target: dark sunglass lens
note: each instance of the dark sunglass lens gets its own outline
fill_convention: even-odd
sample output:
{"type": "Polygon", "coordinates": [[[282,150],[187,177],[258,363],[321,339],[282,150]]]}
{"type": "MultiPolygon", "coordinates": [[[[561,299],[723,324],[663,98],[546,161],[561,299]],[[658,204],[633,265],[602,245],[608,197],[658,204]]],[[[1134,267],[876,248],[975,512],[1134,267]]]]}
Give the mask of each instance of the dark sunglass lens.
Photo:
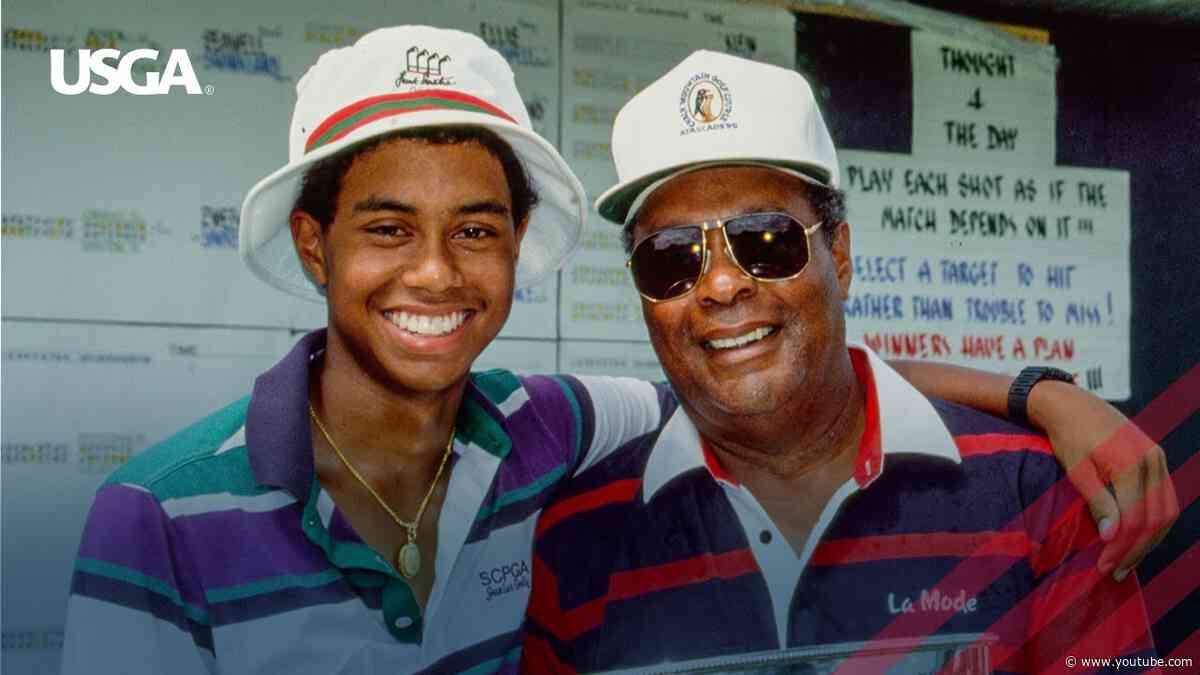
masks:
{"type": "Polygon", "coordinates": [[[766,213],[744,216],[732,219],[726,223],[725,232],[735,257],[740,265],[750,274],[761,279],[780,279],[798,274],[808,262],[808,250],[803,225],[786,214],[766,213]]]}
{"type": "Polygon", "coordinates": [[[640,292],[654,299],[664,300],[686,293],[699,278],[703,262],[702,231],[697,226],[662,230],[639,243],[632,253],[631,266],[635,284],[640,292]]]}

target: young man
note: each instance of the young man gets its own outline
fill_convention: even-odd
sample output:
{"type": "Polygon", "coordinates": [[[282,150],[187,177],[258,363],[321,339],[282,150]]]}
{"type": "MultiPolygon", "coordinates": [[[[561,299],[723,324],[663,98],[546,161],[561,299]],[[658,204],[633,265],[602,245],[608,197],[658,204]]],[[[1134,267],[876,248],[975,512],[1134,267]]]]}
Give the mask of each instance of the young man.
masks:
{"type": "MultiPolygon", "coordinates": [[[[525,664],[529,672],[584,672],[657,666],[719,656],[727,668],[736,656],[800,646],[832,650],[839,643],[943,634],[993,636],[992,667],[999,671],[1041,673],[1064,667],[1064,655],[1153,656],[1153,644],[1135,576],[1119,582],[1096,569],[1100,536],[1043,438],[1006,421],[938,399],[926,399],[866,347],[846,342],[843,306],[852,278],[852,258],[833,145],[807,82],[794,71],[701,50],[639,93],[617,114],[612,142],[620,183],[596,202],[601,215],[625,225],[631,266],[651,340],[673,388],[662,391],[664,412],[658,427],[567,482],[539,522],[525,664]],[[683,135],[674,102],[699,72],[723,79],[738,99],[728,124],[683,135]]],[[[941,666],[921,654],[847,666],[849,672],[936,672],[941,666]]],[[[886,643],[851,649],[864,657],[886,643]]],[[[969,644],[991,638],[955,638],[969,644]]]]}
{"type": "Polygon", "coordinates": [[[328,327],[304,337],[279,364],[258,378],[252,394],[144,453],[113,475],[98,493],[81,544],[69,609],[63,669],[67,672],[511,672],[517,668],[521,627],[530,585],[530,554],[535,522],[557,485],[659,424],[661,397],[651,385],[626,378],[516,377],[504,371],[470,374],[469,367],[508,317],[515,282],[532,283],[557,269],[578,238],[586,210],[584,190],[551,145],[533,133],[506,62],[474,35],[410,25],[371,32],[353,47],[327,52],[299,83],[287,166],[260,182],[247,197],[241,221],[243,259],[260,278],[288,292],[328,303],[328,327]],[[440,54],[441,72],[435,77],[406,61],[413,49],[440,54]]]}

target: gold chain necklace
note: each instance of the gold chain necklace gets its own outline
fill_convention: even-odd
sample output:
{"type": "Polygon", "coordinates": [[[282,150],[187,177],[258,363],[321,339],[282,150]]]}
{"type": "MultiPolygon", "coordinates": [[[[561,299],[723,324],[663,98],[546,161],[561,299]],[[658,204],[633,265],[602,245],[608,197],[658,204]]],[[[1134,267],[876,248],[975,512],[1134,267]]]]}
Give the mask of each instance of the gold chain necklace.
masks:
{"type": "Polygon", "coordinates": [[[452,431],[437,472],[421,503],[414,520],[410,522],[402,519],[387,503],[353,466],[334,441],[322,423],[310,403],[309,408],[310,415],[323,436],[352,475],[361,483],[398,525],[406,530],[408,541],[398,551],[396,559],[397,568],[405,578],[412,579],[420,572],[421,564],[420,550],[417,544],[417,534],[422,517],[435,488],[442,474],[453,447],[454,429],[452,431]]]}

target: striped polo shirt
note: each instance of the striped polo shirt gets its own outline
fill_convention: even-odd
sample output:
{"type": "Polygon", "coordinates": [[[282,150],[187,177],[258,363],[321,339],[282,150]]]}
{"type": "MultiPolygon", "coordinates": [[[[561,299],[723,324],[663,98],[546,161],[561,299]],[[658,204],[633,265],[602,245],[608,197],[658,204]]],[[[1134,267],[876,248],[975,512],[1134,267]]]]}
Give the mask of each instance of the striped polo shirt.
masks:
{"type": "Polygon", "coordinates": [[[143,453],[112,475],[97,493],[82,536],[68,608],[62,670],[68,673],[309,673],[516,672],[519,659],[519,636],[531,584],[531,543],[537,517],[557,484],[659,425],[666,396],[650,384],[625,378],[519,377],[501,369],[471,375],[457,420],[449,483],[439,520],[435,583],[424,613],[403,578],[356,534],[315,476],[307,405],[309,364],[324,349],[325,333],[321,330],[304,337],[281,362],[258,378],[251,394],[143,453]]]}
{"type": "MultiPolygon", "coordinates": [[[[989,644],[991,665],[999,672],[1045,672],[1064,668],[1064,656],[1153,656],[1147,616],[1134,574],[1118,585],[1094,569],[1101,543],[1085,506],[1065,477],[1046,440],[1008,422],[937,399],[926,399],[866,347],[851,345],[850,356],[866,395],[866,426],[852,477],[836,490],[800,551],[793,549],[751,492],[723,471],[683,409],[673,401],[660,426],[566,483],[556,501],[542,513],[535,541],[533,580],[523,664],[527,672],[588,672],[638,668],[779,649],[940,635],[979,635],[978,645],[989,644]]],[[[897,672],[915,672],[918,656],[894,662],[897,672]]]]}

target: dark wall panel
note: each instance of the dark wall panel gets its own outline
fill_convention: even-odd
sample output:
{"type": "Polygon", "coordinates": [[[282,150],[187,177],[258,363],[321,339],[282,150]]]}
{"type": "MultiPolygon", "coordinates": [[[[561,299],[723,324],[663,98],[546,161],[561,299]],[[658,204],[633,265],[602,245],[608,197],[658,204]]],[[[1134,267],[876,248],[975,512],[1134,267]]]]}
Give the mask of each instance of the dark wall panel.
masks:
{"type": "MultiPolygon", "coordinates": [[[[1132,398],[1118,406],[1132,418],[1200,362],[1200,28],[1122,23],[1007,11],[976,17],[1049,29],[1060,60],[1058,79],[1057,161],[1058,165],[1127,170],[1131,176],[1131,267],[1133,310],[1131,322],[1132,398]]],[[[912,91],[909,28],[819,15],[797,14],[797,67],[814,81],[836,143],[841,148],[911,153],[912,91]]],[[[1200,527],[1200,505],[1185,503],[1183,514],[1170,535],[1138,569],[1144,585],[1196,543],[1200,527]]],[[[1192,411],[1185,422],[1161,440],[1173,471],[1200,449],[1200,392],[1185,392],[1168,404],[1192,411]]],[[[1200,590],[1189,593],[1154,626],[1160,654],[1166,655],[1200,627],[1200,590]]],[[[1200,486],[1179,485],[1182,496],[1200,494],[1200,486]]]]}

